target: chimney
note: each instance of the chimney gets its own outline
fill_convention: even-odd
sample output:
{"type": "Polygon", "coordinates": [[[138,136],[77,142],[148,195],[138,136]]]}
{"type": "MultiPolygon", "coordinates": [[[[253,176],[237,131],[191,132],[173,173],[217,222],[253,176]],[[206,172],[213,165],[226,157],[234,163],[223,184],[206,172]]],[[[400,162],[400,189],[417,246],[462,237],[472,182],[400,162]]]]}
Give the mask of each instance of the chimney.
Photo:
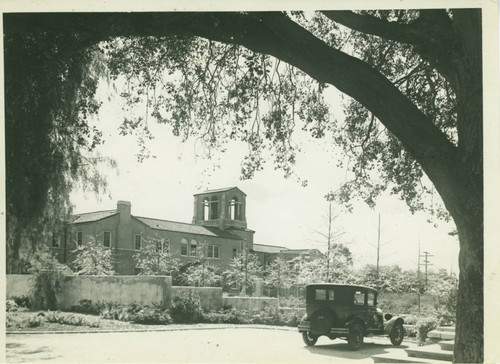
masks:
{"type": "Polygon", "coordinates": [[[130,219],[131,213],[131,203],[128,201],[121,201],[121,200],[117,202],[117,210],[120,215],[120,221],[128,223],[130,219]]]}

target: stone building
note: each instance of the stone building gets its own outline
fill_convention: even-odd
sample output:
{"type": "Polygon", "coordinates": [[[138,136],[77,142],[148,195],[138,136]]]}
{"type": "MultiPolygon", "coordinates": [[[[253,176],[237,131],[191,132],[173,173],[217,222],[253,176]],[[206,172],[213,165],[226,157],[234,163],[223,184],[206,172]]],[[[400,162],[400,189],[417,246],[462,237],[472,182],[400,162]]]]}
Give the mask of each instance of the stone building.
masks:
{"type": "Polygon", "coordinates": [[[254,231],[247,228],[246,209],[246,194],[237,187],[232,187],[205,191],[194,195],[194,211],[192,223],[188,223],[137,216],[132,213],[131,202],[118,200],[116,209],[78,214],[73,216],[67,224],[61,237],[53,240],[51,249],[57,256],[60,261],[71,266],[74,256],[73,250],[91,238],[114,251],[115,273],[123,275],[139,274],[140,270],[136,265],[134,257],[143,247],[146,241],[153,239],[161,243],[162,249],[166,249],[174,256],[180,259],[181,266],[194,261],[196,249],[202,244],[206,247],[205,254],[212,264],[222,271],[226,270],[234,257],[245,247],[257,255],[262,267],[266,268],[270,261],[281,255],[287,260],[302,255],[321,253],[315,249],[295,249],[254,243],[254,231]]]}
{"type": "Polygon", "coordinates": [[[252,252],[254,231],[247,228],[246,215],[246,194],[236,187],[204,191],[194,195],[194,216],[191,224],[133,215],[131,203],[127,201],[118,201],[116,209],[74,215],[66,227],[62,238],[53,241],[52,248],[61,262],[70,264],[73,259],[73,251],[84,242],[90,239],[94,239],[114,251],[116,274],[130,275],[139,273],[134,256],[143,246],[146,240],[151,239],[161,242],[162,248],[170,251],[172,255],[180,258],[181,265],[187,264],[195,259],[194,254],[201,243],[206,247],[206,255],[212,264],[223,270],[227,269],[232,259],[246,246],[252,252]]]}

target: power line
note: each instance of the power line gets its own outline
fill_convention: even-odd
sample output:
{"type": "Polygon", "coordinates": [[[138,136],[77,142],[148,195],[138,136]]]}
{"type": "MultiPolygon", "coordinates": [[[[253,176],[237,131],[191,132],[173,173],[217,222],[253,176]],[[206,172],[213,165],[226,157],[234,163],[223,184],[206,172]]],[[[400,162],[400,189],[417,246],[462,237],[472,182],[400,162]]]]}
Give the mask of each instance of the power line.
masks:
{"type": "Polygon", "coordinates": [[[435,255],[431,255],[429,252],[425,251],[421,255],[419,251],[419,258],[424,258],[423,263],[419,263],[419,273],[420,271],[420,265],[424,265],[425,267],[425,290],[427,290],[428,282],[428,266],[433,265],[431,262],[430,264],[429,257],[431,257],[435,255]]]}

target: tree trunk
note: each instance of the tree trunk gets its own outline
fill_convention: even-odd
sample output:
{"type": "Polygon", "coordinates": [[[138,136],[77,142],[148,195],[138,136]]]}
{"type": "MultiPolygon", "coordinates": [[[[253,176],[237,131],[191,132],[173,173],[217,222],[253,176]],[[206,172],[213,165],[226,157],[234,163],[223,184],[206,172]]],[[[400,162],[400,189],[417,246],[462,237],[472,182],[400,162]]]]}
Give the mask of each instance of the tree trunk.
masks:
{"type": "MultiPolygon", "coordinates": [[[[460,271],[459,276],[459,284],[456,315],[456,329],[454,353],[454,362],[461,363],[470,363],[483,362],[484,358],[484,343],[483,278],[483,238],[482,221],[478,221],[477,225],[469,226],[465,226],[461,223],[457,223],[459,234],[460,243],[459,264],[460,271]]],[[[466,213],[470,214],[470,210],[466,213]]]]}

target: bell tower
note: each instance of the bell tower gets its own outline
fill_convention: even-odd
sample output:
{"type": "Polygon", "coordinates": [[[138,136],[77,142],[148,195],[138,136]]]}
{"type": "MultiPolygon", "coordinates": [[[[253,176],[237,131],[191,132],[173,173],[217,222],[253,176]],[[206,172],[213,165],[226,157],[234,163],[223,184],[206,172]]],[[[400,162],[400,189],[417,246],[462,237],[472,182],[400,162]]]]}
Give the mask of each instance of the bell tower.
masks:
{"type": "Polygon", "coordinates": [[[227,188],[210,190],[200,193],[194,195],[194,209],[193,224],[209,227],[216,227],[222,230],[231,229],[239,229],[243,230],[247,228],[246,215],[246,194],[237,187],[231,187],[227,188]]]}

